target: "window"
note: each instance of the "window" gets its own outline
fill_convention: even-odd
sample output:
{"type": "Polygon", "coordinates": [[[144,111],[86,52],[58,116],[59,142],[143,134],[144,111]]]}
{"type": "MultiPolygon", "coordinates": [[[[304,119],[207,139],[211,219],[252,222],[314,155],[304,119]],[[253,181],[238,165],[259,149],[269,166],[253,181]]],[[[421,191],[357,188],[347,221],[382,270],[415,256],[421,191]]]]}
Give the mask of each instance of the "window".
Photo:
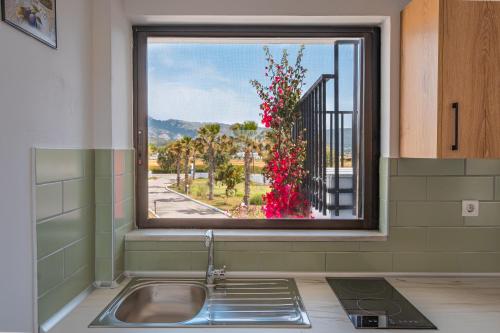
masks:
{"type": "Polygon", "coordinates": [[[134,26],[134,136],[137,155],[137,219],[139,227],[202,228],[340,229],[373,229],[378,227],[379,89],[379,29],[372,27],[194,26],[134,26]]]}

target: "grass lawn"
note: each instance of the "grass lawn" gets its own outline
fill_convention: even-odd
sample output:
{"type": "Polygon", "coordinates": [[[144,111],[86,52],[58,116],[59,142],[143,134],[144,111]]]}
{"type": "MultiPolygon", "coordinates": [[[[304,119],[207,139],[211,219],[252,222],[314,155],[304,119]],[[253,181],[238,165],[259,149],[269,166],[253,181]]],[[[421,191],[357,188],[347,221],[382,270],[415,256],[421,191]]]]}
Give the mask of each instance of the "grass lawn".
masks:
{"type": "MultiPolygon", "coordinates": [[[[244,193],[244,183],[237,184],[235,197],[227,197],[225,192],[226,188],[220,183],[216,183],[214,187],[214,200],[208,200],[208,180],[203,178],[204,179],[196,179],[191,183],[189,196],[199,201],[203,202],[220,209],[231,213],[235,217],[253,217],[260,218],[265,217],[261,211],[261,204],[257,205],[250,205],[248,212],[245,216],[241,216],[242,213],[238,210],[242,202],[244,193]]],[[[250,198],[257,196],[261,197],[264,194],[269,191],[269,186],[252,183],[250,187],[250,198]]],[[[182,183],[180,189],[174,185],[169,187],[183,194],[183,186],[182,183]]]]}

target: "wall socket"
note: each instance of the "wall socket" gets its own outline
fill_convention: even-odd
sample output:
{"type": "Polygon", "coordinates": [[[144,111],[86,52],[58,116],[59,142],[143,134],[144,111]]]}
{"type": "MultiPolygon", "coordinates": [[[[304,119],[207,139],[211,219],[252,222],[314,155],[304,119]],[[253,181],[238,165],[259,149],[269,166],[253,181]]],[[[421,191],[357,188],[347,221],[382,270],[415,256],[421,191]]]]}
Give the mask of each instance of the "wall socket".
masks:
{"type": "Polygon", "coordinates": [[[477,200],[463,200],[462,203],[462,216],[478,216],[479,214],[479,201],[477,200]]]}

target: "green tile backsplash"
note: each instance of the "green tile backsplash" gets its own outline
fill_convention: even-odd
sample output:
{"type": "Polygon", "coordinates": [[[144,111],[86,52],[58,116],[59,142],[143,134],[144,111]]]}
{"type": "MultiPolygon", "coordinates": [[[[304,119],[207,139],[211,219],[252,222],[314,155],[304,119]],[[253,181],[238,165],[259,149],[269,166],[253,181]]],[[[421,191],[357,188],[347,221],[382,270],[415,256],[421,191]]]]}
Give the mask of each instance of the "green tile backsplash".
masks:
{"type": "MultiPolygon", "coordinates": [[[[425,159],[382,159],[380,165],[380,187],[382,227],[388,227],[388,241],[340,242],[216,242],[216,263],[234,271],[295,271],[362,272],[500,272],[500,169],[498,160],[447,160],[425,159]],[[480,216],[464,218],[461,214],[461,199],[480,199],[480,216]]],[[[202,242],[128,241],[125,245],[125,270],[132,271],[204,270],[206,266],[206,251],[202,242]]]]}
{"type": "Polygon", "coordinates": [[[38,313],[39,323],[44,323],[67,303],[91,285],[94,280],[94,203],[93,192],[94,176],[93,171],[94,155],[92,150],[67,149],[35,149],[35,188],[37,248],[38,313]]]}
{"type": "Polygon", "coordinates": [[[133,150],[121,150],[35,149],[35,189],[38,272],[37,276],[38,284],[39,324],[45,322],[66,304],[96,281],[99,286],[111,286],[124,270],[124,235],[133,228],[134,204],[134,195],[133,150]]]}
{"type": "MultiPolygon", "coordinates": [[[[457,160],[381,159],[380,168],[381,229],[388,230],[388,240],[384,242],[354,242],[348,241],[324,242],[216,242],[216,265],[226,265],[228,270],[242,271],[395,272],[500,272],[500,160],[457,160]],[[480,199],[480,216],[465,218],[461,217],[461,199],[480,199]]],[[[134,152],[130,150],[65,150],[45,149],[36,151],[35,188],[38,272],[39,316],[41,324],[95,281],[100,286],[111,285],[125,271],[199,271],[206,269],[207,255],[203,242],[161,241],[124,241],[125,234],[134,227],[134,152]]]]}
{"type": "Polygon", "coordinates": [[[95,170],[96,174],[95,181],[96,223],[96,265],[96,280],[98,286],[111,286],[115,280],[121,276],[124,270],[124,235],[134,227],[134,203],[134,150],[126,150],[98,149],[95,154],[95,170]]]}

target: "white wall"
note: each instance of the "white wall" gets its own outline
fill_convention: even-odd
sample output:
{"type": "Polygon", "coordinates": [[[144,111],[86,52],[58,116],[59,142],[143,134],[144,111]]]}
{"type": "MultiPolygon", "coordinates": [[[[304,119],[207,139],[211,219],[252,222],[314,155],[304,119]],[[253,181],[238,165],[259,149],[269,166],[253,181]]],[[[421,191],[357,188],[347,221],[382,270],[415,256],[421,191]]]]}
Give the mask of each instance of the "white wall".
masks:
{"type": "Polygon", "coordinates": [[[94,143],[96,148],[109,148],[124,149],[133,147],[132,122],[132,30],[131,24],[124,12],[122,0],[92,0],[93,14],[93,90],[94,94],[93,105],[95,114],[94,123],[94,143]]]}
{"type": "Polygon", "coordinates": [[[54,50],[1,22],[0,24],[0,209],[0,331],[32,331],[33,312],[32,305],[33,296],[32,283],[33,276],[32,255],[33,249],[31,227],[31,172],[30,151],[31,147],[59,147],[86,148],[92,146],[91,67],[90,57],[91,47],[91,11],[85,0],[61,0],[57,2],[58,18],[58,50],[54,50]]]}
{"type": "Polygon", "coordinates": [[[124,0],[126,12],[134,24],[163,23],[241,23],[270,24],[274,23],[299,24],[345,24],[376,23],[382,27],[382,57],[381,88],[382,92],[381,101],[382,124],[381,149],[383,156],[399,157],[399,29],[400,11],[409,0],[278,0],[185,0],[181,1],[169,0],[124,0]]]}
{"type": "Polygon", "coordinates": [[[125,15],[123,2],[114,0],[111,6],[111,78],[112,100],[112,138],[113,148],[120,149],[125,149],[133,147],[133,119],[132,114],[133,110],[132,59],[133,42],[132,39],[132,29],[130,21],[125,15]]]}

